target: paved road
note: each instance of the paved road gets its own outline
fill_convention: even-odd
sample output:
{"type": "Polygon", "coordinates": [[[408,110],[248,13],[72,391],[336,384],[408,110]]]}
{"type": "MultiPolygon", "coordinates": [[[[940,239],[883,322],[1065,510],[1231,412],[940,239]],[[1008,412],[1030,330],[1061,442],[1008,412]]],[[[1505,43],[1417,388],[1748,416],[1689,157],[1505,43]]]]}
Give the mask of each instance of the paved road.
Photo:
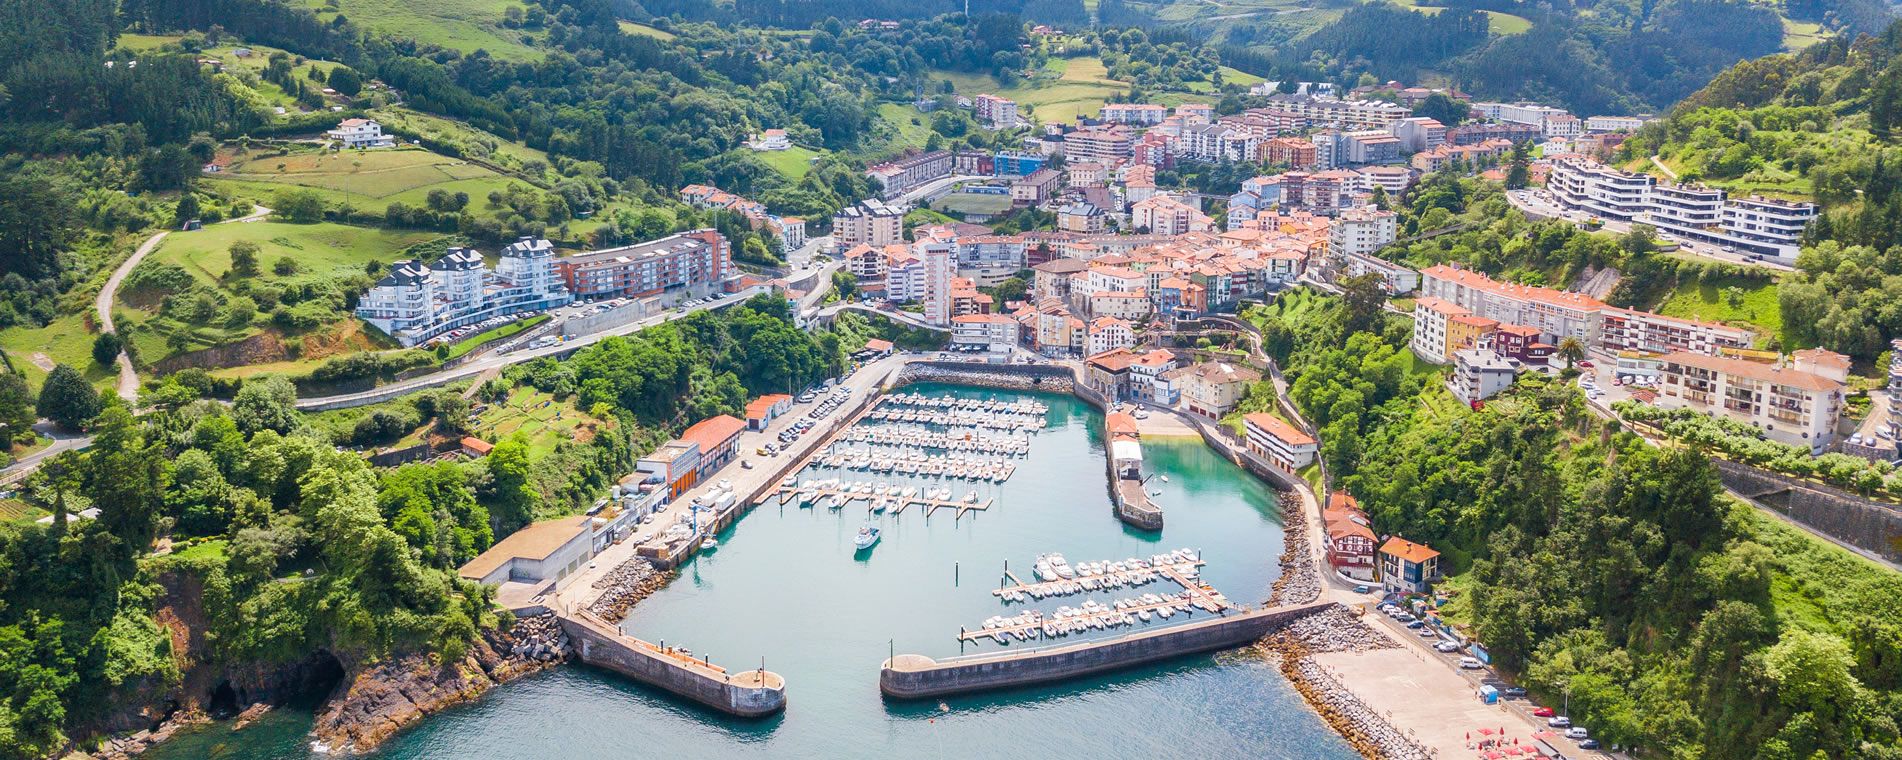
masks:
{"type": "Polygon", "coordinates": [[[51,438],[55,441],[46,448],[22,458],[0,471],[0,483],[10,483],[38,468],[41,463],[63,452],[85,448],[92,443],[92,436],[62,431],[49,420],[42,420],[34,425],[34,430],[44,437],[51,438]]]}
{"type": "Polygon", "coordinates": [[[681,310],[672,310],[659,315],[546,347],[517,350],[506,354],[489,354],[450,369],[356,393],[297,399],[297,409],[307,411],[346,408],[373,403],[410,392],[480,375],[486,371],[547,356],[569,352],[609,337],[626,335],[706,309],[719,308],[741,302],[765,290],[757,288],[726,296],[712,303],[707,303],[681,310]]]}
{"type": "Polygon", "coordinates": [[[949,333],[949,328],[930,324],[917,314],[900,310],[889,310],[876,308],[860,303],[837,303],[819,310],[816,316],[829,319],[841,311],[849,309],[879,315],[913,327],[949,333]]]}
{"type": "MultiPolygon", "coordinates": [[[[156,233],[144,241],[127,260],[112,273],[95,299],[94,307],[100,332],[117,332],[111,312],[117,291],[125,279],[147,255],[154,251],[169,234],[169,230],[156,233]]],[[[136,371],[128,355],[122,351],[116,360],[119,376],[116,386],[117,395],[129,402],[136,402],[139,383],[136,371]]],[[[270,214],[272,209],[254,204],[252,212],[246,216],[232,219],[220,223],[245,223],[261,220],[270,214]]]]}
{"type": "MultiPolygon", "coordinates": [[[[1702,242],[1678,240],[1660,232],[1660,238],[1678,243],[1681,254],[1709,259],[1730,264],[1756,267],[1778,271],[1793,271],[1793,267],[1779,261],[1762,259],[1743,252],[1723,251],[1720,246],[1702,242]]],[[[1558,206],[1545,191],[1537,189],[1508,191],[1507,198],[1512,205],[1533,218],[1568,220],[1577,223],[1583,223],[1595,217],[1558,206]]],[[[1621,235],[1630,230],[1630,223],[1600,218],[1604,231],[1621,235]]]]}

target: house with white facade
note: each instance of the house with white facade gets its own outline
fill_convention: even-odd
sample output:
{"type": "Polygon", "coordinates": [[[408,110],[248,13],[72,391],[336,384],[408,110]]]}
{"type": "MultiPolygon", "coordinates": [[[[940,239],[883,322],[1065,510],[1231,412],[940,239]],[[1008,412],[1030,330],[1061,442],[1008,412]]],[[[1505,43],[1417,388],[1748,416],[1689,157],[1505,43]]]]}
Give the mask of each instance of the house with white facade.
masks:
{"type": "Polygon", "coordinates": [[[342,120],[337,127],[326,132],[326,137],[340,142],[345,149],[394,147],[395,143],[393,136],[384,134],[380,124],[372,120],[360,118],[351,118],[342,120]]]}

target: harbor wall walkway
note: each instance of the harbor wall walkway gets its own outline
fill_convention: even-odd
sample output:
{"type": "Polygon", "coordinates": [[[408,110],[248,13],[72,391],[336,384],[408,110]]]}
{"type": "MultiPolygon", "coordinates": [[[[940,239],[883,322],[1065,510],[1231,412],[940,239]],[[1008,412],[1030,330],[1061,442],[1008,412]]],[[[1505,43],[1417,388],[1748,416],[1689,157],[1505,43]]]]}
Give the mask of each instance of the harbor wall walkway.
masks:
{"type": "Polygon", "coordinates": [[[763,669],[729,672],[690,658],[666,652],[656,646],[621,633],[612,626],[585,612],[558,616],[559,623],[574,645],[578,659],[585,664],[606,669],[733,716],[750,718],[767,716],[782,711],[786,704],[785,681],[777,674],[763,669]]]}
{"type": "Polygon", "coordinates": [[[1105,640],[1051,648],[960,657],[940,662],[921,655],[899,655],[885,662],[880,675],[880,689],[886,696],[901,699],[915,699],[1026,686],[1068,679],[1186,655],[1239,646],[1258,640],[1286,623],[1333,606],[1335,602],[1318,602],[1301,605],[1285,606],[1213,618],[1105,640]]]}

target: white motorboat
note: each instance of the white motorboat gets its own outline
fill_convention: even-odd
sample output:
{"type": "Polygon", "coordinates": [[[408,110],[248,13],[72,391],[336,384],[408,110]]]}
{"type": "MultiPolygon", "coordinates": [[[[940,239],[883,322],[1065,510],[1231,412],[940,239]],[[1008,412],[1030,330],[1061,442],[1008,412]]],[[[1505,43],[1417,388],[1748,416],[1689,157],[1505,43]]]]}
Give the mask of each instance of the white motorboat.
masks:
{"type": "Polygon", "coordinates": [[[863,551],[869,549],[878,542],[881,536],[881,530],[877,527],[868,524],[860,528],[854,540],[855,546],[858,551],[863,551]]]}

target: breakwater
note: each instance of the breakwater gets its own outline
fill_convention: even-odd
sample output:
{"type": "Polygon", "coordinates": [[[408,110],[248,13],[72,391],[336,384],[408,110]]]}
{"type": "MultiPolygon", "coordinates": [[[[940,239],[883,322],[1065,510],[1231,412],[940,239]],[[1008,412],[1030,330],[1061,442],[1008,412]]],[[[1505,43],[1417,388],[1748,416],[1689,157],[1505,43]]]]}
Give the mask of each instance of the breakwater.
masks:
{"type": "Polygon", "coordinates": [[[1283,518],[1284,540],[1284,552],[1278,561],[1283,573],[1273,582],[1268,604],[1300,604],[1315,600],[1321,593],[1321,569],[1316,566],[1310,546],[1311,536],[1302,495],[1294,491],[1282,491],[1277,497],[1283,518]]]}
{"type": "Polygon", "coordinates": [[[1026,390],[1070,393],[1077,388],[1073,372],[1066,367],[1047,365],[1021,365],[939,361],[914,361],[906,364],[888,390],[915,383],[942,383],[1014,390],[1026,390]]]}
{"type": "Polygon", "coordinates": [[[574,654],[583,663],[608,670],[686,698],[729,715],[746,718],[762,717],[782,711],[786,706],[785,680],[777,674],[763,669],[730,672],[707,661],[693,659],[690,653],[646,642],[621,633],[608,623],[585,612],[560,618],[561,626],[571,640],[574,654]]]}
{"type": "Polygon", "coordinates": [[[903,699],[925,698],[1049,683],[1186,655],[1245,645],[1264,636],[1288,622],[1331,607],[1334,603],[1315,603],[1301,606],[1268,608],[1104,640],[1044,649],[953,658],[941,662],[922,655],[903,654],[886,661],[880,673],[880,691],[888,697],[903,699]]]}

